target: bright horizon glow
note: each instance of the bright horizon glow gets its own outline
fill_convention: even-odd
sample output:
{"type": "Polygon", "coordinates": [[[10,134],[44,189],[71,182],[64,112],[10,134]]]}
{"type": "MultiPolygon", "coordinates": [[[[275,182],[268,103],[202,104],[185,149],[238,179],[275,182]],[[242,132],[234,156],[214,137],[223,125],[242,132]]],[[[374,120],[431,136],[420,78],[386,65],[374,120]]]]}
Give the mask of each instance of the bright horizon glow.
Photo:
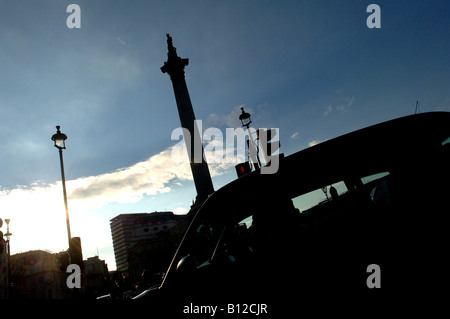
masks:
{"type": "MultiPolygon", "coordinates": [[[[73,180],[66,180],[66,186],[68,197],[69,218],[72,237],[80,237],[81,241],[84,259],[102,252],[100,257],[106,260],[111,270],[115,268],[115,262],[112,250],[112,242],[109,223],[112,218],[120,214],[101,216],[92,213],[96,210],[111,203],[137,203],[145,196],[154,196],[160,194],[172,192],[173,185],[185,181],[192,181],[192,176],[188,160],[178,160],[174,166],[169,164],[173,159],[171,153],[177,151],[174,146],[130,167],[119,169],[114,172],[94,176],[84,177],[73,180]]],[[[61,181],[45,185],[35,182],[29,187],[22,186],[9,190],[0,190],[0,211],[9,213],[11,231],[15,236],[11,238],[12,254],[31,250],[48,250],[54,252],[59,252],[68,249],[68,241],[61,181]],[[30,243],[29,238],[34,238],[30,243]]],[[[211,163],[209,167],[212,176],[218,176],[235,166],[229,163],[211,163]]],[[[172,207],[168,209],[176,214],[184,214],[188,212],[188,204],[184,207],[172,207]]],[[[216,155],[213,150],[204,154],[208,159],[216,155]]],[[[224,148],[226,154],[232,154],[235,149],[224,148]]],[[[214,140],[213,144],[218,145],[219,141],[214,140]]]]}

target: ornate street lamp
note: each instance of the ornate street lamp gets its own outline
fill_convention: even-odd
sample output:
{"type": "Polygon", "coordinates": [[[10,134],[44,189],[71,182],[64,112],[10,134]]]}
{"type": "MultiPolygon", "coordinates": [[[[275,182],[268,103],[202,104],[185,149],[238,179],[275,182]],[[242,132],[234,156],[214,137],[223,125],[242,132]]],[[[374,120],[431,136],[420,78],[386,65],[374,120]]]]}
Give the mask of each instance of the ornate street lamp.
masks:
{"type": "Polygon", "coordinates": [[[7,259],[8,269],[8,298],[11,299],[11,272],[10,255],[11,257],[10,250],[10,238],[12,235],[12,233],[10,233],[9,228],[10,219],[5,219],[5,221],[7,225],[7,233],[3,236],[5,236],[7,240],[6,242],[7,246],[7,250],[8,256],[7,254],[8,261],[7,259]]]}
{"type": "Polygon", "coordinates": [[[12,235],[12,233],[10,233],[9,228],[10,219],[5,219],[5,221],[7,225],[7,232],[4,236],[7,238],[7,242],[9,242],[10,238],[12,235]]]}
{"type": "Polygon", "coordinates": [[[251,115],[248,113],[244,111],[244,107],[241,107],[241,109],[242,113],[240,114],[239,119],[241,121],[242,127],[246,127],[248,132],[249,138],[248,145],[250,157],[252,159],[253,165],[254,166],[258,166],[255,168],[261,167],[261,163],[259,158],[257,145],[256,144],[253,138],[252,133],[250,129],[251,119],[251,115]]]}
{"type": "Polygon", "coordinates": [[[56,126],[57,132],[57,133],[53,135],[51,139],[54,141],[54,146],[58,148],[59,150],[66,149],[65,145],[65,141],[67,138],[67,136],[63,133],[61,133],[60,128],[60,126],[56,126]]]}
{"type": "Polygon", "coordinates": [[[241,121],[243,128],[244,126],[248,129],[251,122],[251,118],[250,120],[251,115],[248,113],[244,111],[244,107],[241,107],[242,112],[239,117],[240,122],[241,121]]]}
{"type": "Polygon", "coordinates": [[[60,126],[56,126],[57,132],[51,138],[54,142],[54,146],[59,149],[60,164],[61,168],[61,172],[63,191],[64,201],[65,207],[66,219],[68,238],[69,246],[70,248],[71,237],[69,217],[67,199],[66,187],[65,183],[65,179],[62,149],[66,149],[65,142],[66,138],[67,139],[66,135],[60,131],[60,126]]]}

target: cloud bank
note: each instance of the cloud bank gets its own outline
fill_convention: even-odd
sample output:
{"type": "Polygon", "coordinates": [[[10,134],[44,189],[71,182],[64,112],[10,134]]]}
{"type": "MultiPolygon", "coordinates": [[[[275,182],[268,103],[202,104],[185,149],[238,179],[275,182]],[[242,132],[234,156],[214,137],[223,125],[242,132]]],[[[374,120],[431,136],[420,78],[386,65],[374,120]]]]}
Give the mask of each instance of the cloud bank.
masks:
{"type": "MultiPolygon", "coordinates": [[[[113,172],[66,181],[68,196],[70,220],[73,236],[80,236],[83,240],[83,250],[91,250],[111,245],[109,218],[99,215],[95,210],[112,203],[132,203],[137,202],[145,196],[152,196],[172,191],[174,186],[184,181],[192,180],[192,175],[188,161],[174,163],[171,156],[174,146],[129,167],[119,169],[113,172]]],[[[14,247],[13,252],[25,251],[35,249],[48,249],[54,251],[59,251],[65,249],[67,241],[66,224],[62,199],[62,190],[61,181],[44,185],[37,182],[27,186],[19,186],[13,189],[0,189],[0,219],[11,218],[11,231],[14,235],[14,247]]],[[[211,177],[221,175],[235,165],[227,163],[209,163],[211,177]]],[[[178,207],[174,209],[175,213],[186,213],[186,209],[178,207]]],[[[206,154],[207,158],[215,154],[206,154]]]]}

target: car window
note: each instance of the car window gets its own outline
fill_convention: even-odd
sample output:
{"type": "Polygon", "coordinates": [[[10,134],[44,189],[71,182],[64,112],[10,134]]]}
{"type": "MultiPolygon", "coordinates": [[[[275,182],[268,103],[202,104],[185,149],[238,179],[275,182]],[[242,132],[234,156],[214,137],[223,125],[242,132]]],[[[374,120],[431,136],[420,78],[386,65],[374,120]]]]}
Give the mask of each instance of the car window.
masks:
{"type": "Polygon", "coordinates": [[[253,222],[253,215],[250,215],[234,223],[226,225],[220,225],[209,220],[205,220],[201,222],[195,231],[189,253],[193,258],[196,267],[201,268],[209,265],[211,261],[226,262],[230,262],[241,261],[248,258],[255,253],[259,249],[258,245],[258,241],[255,236],[257,232],[256,228],[253,222]]]}
{"type": "Polygon", "coordinates": [[[225,225],[219,223],[215,221],[208,219],[203,219],[196,228],[192,238],[188,252],[192,258],[196,267],[202,265],[206,262],[210,260],[217,246],[217,244],[225,229],[225,225]]]}
{"type": "Polygon", "coordinates": [[[240,261],[247,258],[255,252],[255,227],[253,224],[253,216],[251,215],[230,226],[227,228],[222,237],[212,259],[221,258],[231,262],[240,261]]]}
{"type": "Polygon", "coordinates": [[[341,182],[334,183],[330,185],[325,185],[322,187],[307,193],[303,194],[292,199],[293,206],[298,209],[300,213],[306,212],[310,209],[318,205],[323,204],[336,198],[344,194],[348,191],[346,186],[344,182],[340,181],[341,182]]]}
{"type": "Polygon", "coordinates": [[[368,176],[362,177],[361,180],[363,184],[367,184],[373,181],[382,179],[390,174],[389,172],[381,172],[379,173],[373,174],[368,176]]]}
{"type": "Polygon", "coordinates": [[[382,172],[374,174],[361,178],[362,183],[368,188],[368,192],[372,201],[373,202],[379,204],[391,204],[392,202],[390,184],[390,172],[382,172]]]}

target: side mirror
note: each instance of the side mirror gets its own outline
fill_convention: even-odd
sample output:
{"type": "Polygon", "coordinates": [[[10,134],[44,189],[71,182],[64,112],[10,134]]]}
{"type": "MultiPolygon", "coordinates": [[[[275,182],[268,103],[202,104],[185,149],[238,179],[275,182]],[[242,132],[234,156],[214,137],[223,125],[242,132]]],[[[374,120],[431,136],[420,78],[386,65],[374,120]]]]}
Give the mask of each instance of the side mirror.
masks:
{"type": "Polygon", "coordinates": [[[177,272],[181,273],[185,273],[193,271],[195,269],[194,262],[191,256],[189,255],[187,255],[180,259],[180,260],[177,265],[176,270],[177,272]]]}

